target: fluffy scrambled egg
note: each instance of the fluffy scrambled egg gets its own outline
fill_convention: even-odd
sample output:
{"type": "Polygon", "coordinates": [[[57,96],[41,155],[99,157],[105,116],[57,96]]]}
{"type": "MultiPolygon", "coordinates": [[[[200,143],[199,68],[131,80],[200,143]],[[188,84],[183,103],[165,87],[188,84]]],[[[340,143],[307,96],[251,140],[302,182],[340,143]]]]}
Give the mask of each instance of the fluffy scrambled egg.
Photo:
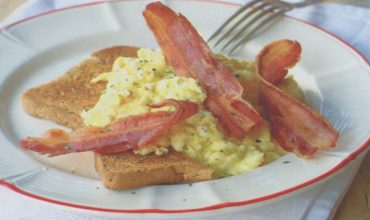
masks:
{"type": "MultiPolygon", "coordinates": [[[[81,113],[85,126],[103,127],[119,118],[159,110],[148,108],[148,104],[157,103],[165,99],[189,100],[197,103],[201,106],[206,97],[206,93],[195,79],[175,75],[172,69],[167,63],[160,50],[140,49],[137,54],[137,58],[118,57],[115,61],[111,72],[103,73],[92,80],[92,84],[102,80],[107,81],[107,85],[99,100],[94,107],[81,113]]],[[[274,160],[284,154],[283,150],[272,141],[268,121],[261,127],[253,129],[243,141],[238,144],[228,140],[225,136],[217,127],[216,120],[210,112],[201,109],[199,113],[176,125],[149,146],[135,152],[141,154],[154,153],[158,155],[168,152],[168,148],[172,146],[176,151],[182,152],[204,164],[208,165],[215,169],[215,177],[234,175],[249,171],[274,160]]],[[[248,88],[242,96],[258,108],[258,81],[254,72],[254,64],[250,62],[243,62],[230,59],[220,56],[219,61],[225,63],[239,79],[242,85],[248,88]]],[[[172,107],[163,107],[170,111],[172,107]]]]}

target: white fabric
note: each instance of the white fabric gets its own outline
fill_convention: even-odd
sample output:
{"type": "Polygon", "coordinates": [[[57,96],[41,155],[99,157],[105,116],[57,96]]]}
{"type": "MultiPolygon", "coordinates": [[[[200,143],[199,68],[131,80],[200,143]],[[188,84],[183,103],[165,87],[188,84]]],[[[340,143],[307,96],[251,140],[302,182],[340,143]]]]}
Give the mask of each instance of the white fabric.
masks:
{"type": "MultiPolygon", "coordinates": [[[[245,211],[201,218],[214,220],[223,219],[235,220],[244,219],[262,220],[275,219],[309,219],[307,220],[327,219],[331,218],[344,193],[349,186],[358,169],[363,157],[362,156],[355,162],[353,162],[339,174],[328,182],[321,183],[308,191],[297,195],[291,198],[280,200],[264,206],[245,210],[245,211]]],[[[322,4],[291,12],[290,15],[310,22],[322,27],[329,31],[338,35],[359,50],[369,59],[370,55],[370,45],[366,41],[370,32],[370,9],[349,6],[330,4],[322,4]]],[[[116,215],[118,217],[103,217],[99,214],[53,205],[23,196],[12,191],[4,187],[0,187],[0,219],[7,220],[41,220],[46,219],[80,220],[101,219],[105,220],[120,219],[126,219],[116,215]]],[[[6,19],[0,26],[1,27],[21,19],[44,12],[58,8],[66,7],[75,4],[91,2],[87,0],[29,0],[6,19]]],[[[231,2],[245,2],[242,0],[228,0],[231,2]]],[[[178,214],[178,219],[188,219],[182,217],[178,214]]]]}
{"type": "MultiPolygon", "coordinates": [[[[336,206],[340,201],[341,196],[350,183],[358,168],[359,163],[357,162],[348,167],[344,172],[330,181],[321,184],[310,190],[291,198],[282,200],[274,203],[240,212],[200,218],[195,219],[210,220],[221,220],[225,219],[232,220],[248,219],[257,220],[268,220],[272,219],[277,220],[301,219],[314,220],[319,220],[328,219],[336,206]]],[[[78,210],[71,208],[60,207],[20,195],[4,187],[0,187],[0,219],[5,220],[47,220],[51,219],[76,220],[89,220],[96,219],[107,220],[126,219],[121,217],[104,217],[90,213],[84,213],[78,210]]],[[[185,220],[191,218],[182,218],[179,214],[177,219],[185,220]]]]}

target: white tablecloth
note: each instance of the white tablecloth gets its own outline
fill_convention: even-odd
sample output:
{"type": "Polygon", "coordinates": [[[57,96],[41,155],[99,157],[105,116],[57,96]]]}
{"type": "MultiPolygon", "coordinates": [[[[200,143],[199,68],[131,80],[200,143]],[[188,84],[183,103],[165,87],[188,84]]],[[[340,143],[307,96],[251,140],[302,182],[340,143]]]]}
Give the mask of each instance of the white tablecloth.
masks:
{"type": "MultiPolygon", "coordinates": [[[[263,220],[272,219],[310,219],[315,220],[320,219],[330,219],[335,211],[337,206],[340,202],[343,195],[350,184],[359,166],[363,156],[361,156],[355,162],[351,162],[342,172],[329,181],[321,183],[310,190],[290,198],[286,199],[261,207],[250,209],[240,212],[202,218],[215,220],[222,219],[236,220],[243,219],[263,220]]],[[[370,9],[346,5],[330,4],[323,4],[301,9],[288,13],[292,16],[302,19],[319,26],[339,36],[364,54],[369,60],[370,56],[370,45],[368,41],[370,38],[370,9]]],[[[105,220],[120,219],[126,219],[123,217],[103,217],[99,214],[88,212],[83,212],[72,208],[60,207],[26,197],[16,193],[4,187],[0,187],[0,219],[5,220],[40,220],[47,219],[80,220],[101,219],[105,220]]],[[[61,8],[74,4],[79,4],[89,2],[86,0],[30,0],[20,7],[3,22],[0,27],[5,25],[30,16],[57,8],[61,8]]],[[[245,2],[241,0],[228,0],[231,2],[245,2]]]]}

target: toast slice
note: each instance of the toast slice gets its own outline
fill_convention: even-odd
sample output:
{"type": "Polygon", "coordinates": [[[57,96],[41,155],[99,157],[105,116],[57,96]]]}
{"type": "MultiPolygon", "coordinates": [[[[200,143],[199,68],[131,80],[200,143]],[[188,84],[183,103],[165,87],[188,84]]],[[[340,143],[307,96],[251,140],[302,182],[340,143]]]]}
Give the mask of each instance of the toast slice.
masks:
{"type": "MultiPolygon", "coordinates": [[[[138,48],[123,46],[118,46],[105,49],[93,53],[91,57],[71,69],[66,73],[58,78],[50,82],[28,90],[22,95],[22,102],[24,110],[29,114],[38,118],[50,120],[64,126],[75,129],[83,126],[82,120],[79,113],[85,108],[92,108],[98,100],[105,87],[106,82],[101,82],[94,84],[90,83],[91,79],[101,73],[106,72],[111,70],[114,61],[118,56],[135,57],[138,48]]],[[[95,167],[99,174],[104,185],[108,188],[117,190],[135,188],[148,185],[169,183],[192,182],[207,180],[212,178],[213,169],[185,156],[187,155],[171,150],[168,153],[161,156],[153,155],[148,155],[144,156],[135,154],[131,151],[113,155],[109,154],[101,154],[95,153],[95,167]]]]}

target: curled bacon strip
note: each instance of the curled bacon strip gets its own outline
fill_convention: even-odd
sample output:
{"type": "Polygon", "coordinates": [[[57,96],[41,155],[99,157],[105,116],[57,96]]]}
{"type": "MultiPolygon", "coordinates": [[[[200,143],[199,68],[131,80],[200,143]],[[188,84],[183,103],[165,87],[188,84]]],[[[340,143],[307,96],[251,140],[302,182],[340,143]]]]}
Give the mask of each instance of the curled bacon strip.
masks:
{"type": "Polygon", "coordinates": [[[46,132],[43,137],[28,137],[20,141],[21,146],[26,149],[53,156],[75,152],[92,151],[103,153],[114,153],[134,149],[139,149],[144,147],[154,139],[165,132],[171,127],[179,122],[184,120],[198,112],[198,106],[195,102],[185,101],[168,100],[150,106],[154,108],[159,108],[165,106],[175,106],[176,110],[172,112],[167,111],[151,112],[145,114],[132,116],[120,119],[110,124],[103,128],[86,128],[76,129],[75,131],[68,133],[60,129],[53,129],[46,132]]]}
{"type": "Polygon", "coordinates": [[[206,108],[212,112],[218,120],[227,134],[239,140],[245,137],[246,134],[253,126],[262,124],[263,120],[257,111],[246,101],[241,98],[243,91],[242,87],[231,71],[222,64],[217,62],[215,56],[196,30],[184,16],[177,14],[169,8],[159,2],[148,4],[144,12],[144,16],[150,28],[154,34],[167,60],[175,70],[176,74],[196,78],[207,91],[206,108]]]}
{"type": "Polygon", "coordinates": [[[257,67],[259,71],[260,76],[270,83],[275,84],[279,83],[288,73],[288,69],[294,66],[300,60],[301,50],[301,46],[297,41],[287,40],[281,40],[275,41],[265,46],[260,52],[257,58],[258,62],[257,63],[257,67]]]}
{"type": "Polygon", "coordinates": [[[288,68],[294,66],[299,59],[300,55],[299,43],[288,40],[280,40],[272,43],[266,46],[260,53],[257,58],[257,70],[261,78],[262,83],[261,90],[261,95],[270,119],[272,127],[272,134],[275,140],[287,151],[292,151],[299,156],[308,158],[312,156],[318,149],[330,147],[334,147],[338,138],[338,133],[330,124],[330,123],[317,112],[311,109],[301,102],[286,94],[272,84],[280,82],[285,76],[288,68]],[[281,58],[287,58],[287,61],[281,58]]]}

